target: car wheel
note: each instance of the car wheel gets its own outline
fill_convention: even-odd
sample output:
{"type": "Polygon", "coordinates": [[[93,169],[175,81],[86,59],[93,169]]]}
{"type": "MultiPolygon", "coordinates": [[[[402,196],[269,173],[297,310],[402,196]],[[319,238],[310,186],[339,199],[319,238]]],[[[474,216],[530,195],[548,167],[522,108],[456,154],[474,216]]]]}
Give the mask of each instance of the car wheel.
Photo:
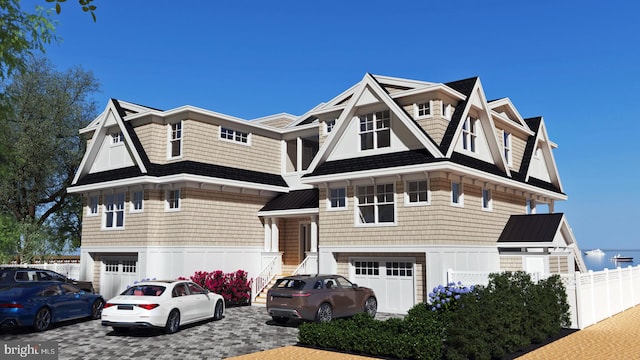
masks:
{"type": "Polygon", "coordinates": [[[100,319],[101,315],[104,305],[104,301],[101,299],[96,299],[92,305],[91,314],[91,318],[95,320],[96,319],[100,319]]]}
{"type": "Polygon", "coordinates": [[[278,324],[286,324],[289,320],[289,318],[288,317],[280,316],[272,316],[272,319],[278,324]]]}
{"type": "Polygon", "coordinates": [[[177,309],[173,309],[170,313],[167,319],[167,321],[164,329],[165,333],[170,334],[172,334],[178,331],[180,322],[180,314],[178,310],[177,309]]]}
{"type": "Polygon", "coordinates": [[[220,320],[222,319],[224,310],[222,301],[218,301],[216,304],[214,311],[214,315],[213,319],[216,320],[220,320]]]}
{"type": "Polygon", "coordinates": [[[316,317],[316,321],[319,322],[328,322],[332,320],[333,314],[331,305],[328,303],[324,303],[322,304],[321,304],[317,312],[316,317]]]}
{"type": "Polygon", "coordinates": [[[39,309],[35,316],[34,320],[33,327],[36,331],[43,331],[49,328],[51,324],[51,318],[52,320],[51,312],[49,308],[44,307],[39,309]]]}
{"type": "Polygon", "coordinates": [[[373,318],[376,315],[377,311],[377,301],[375,297],[370,297],[365,301],[364,311],[373,318]]]}
{"type": "Polygon", "coordinates": [[[113,327],[114,332],[120,334],[129,332],[130,328],[124,327],[113,327]]]}

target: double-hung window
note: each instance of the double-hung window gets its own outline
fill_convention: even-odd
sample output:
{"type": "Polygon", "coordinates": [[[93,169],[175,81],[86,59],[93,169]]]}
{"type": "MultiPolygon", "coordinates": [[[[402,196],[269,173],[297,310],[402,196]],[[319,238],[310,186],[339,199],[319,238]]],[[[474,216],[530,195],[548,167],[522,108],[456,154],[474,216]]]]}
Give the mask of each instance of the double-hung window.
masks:
{"type": "Polygon", "coordinates": [[[337,119],[331,119],[333,120],[329,120],[325,121],[325,130],[324,134],[327,135],[332,131],[335,126],[336,120],[337,119]]]}
{"type": "Polygon", "coordinates": [[[463,201],[462,184],[458,182],[452,182],[451,185],[451,201],[452,205],[457,206],[463,206],[463,201]]]}
{"type": "Polygon", "coordinates": [[[329,209],[346,209],[346,189],[343,187],[339,188],[329,188],[329,209]]]}
{"type": "Polygon", "coordinates": [[[428,180],[420,180],[416,181],[407,181],[406,186],[406,195],[407,203],[413,205],[424,204],[428,204],[429,198],[428,180]]]}
{"type": "Polygon", "coordinates": [[[360,139],[360,150],[365,150],[389,147],[390,145],[390,113],[389,109],[384,111],[380,111],[359,116],[360,127],[359,131],[360,139]]]}
{"type": "Polygon", "coordinates": [[[124,215],[125,193],[117,193],[113,194],[105,195],[104,227],[106,229],[115,229],[124,227],[124,215]]]}
{"type": "Polygon", "coordinates": [[[169,157],[171,158],[176,157],[180,157],[182,153],[182,122],[178,122],[170,125],[169,144],[169,157]]]}
{"type": "Polygon", "coordinates": [[[482,190],[482,209],[485,210],[492,210],[492,195],[491,190],[484,188],[482,190]]]}
{"type": "Polygon", "coordinates": [[[371,224],[394,223],[395,219],[394,192],[394,184],[380,184],[378,185],[356,186],[356,197],[358,201],[358,222],[361,224],[371,224]]]}
{"type": "Polygon", "coordinates": [[[507,132],[508,131],[503,131],[503,142],[504,154],[506,161],[508,165],[512,165],[512,137],[511,133],[507,132]]]}
{"type": "Polygon", "coordinates": [[[463,145],[463,149],[473,152],[476,152],[476,139],[477,135],[476,130],[476,119],[472,118],[473,117],[469,117],[463,122],[462,137],[463,145]]]}
{"type": "Polygon", "coordinates": [[[166,200],[166,209],[169,210],[179,210],[180,208],[180,189],[176,189],[174,190],[169,190],[167,191],[166,200]]]}

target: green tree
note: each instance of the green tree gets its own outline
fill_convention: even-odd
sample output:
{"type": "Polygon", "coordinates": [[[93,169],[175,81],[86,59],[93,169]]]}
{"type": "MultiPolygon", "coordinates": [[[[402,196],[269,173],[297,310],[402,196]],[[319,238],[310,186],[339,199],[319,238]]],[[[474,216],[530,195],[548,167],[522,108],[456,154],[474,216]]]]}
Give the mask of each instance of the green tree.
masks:
{"type": "MultiPolygon", "coordinates": [[[[56,41],[54,22],[52,18],[53,9],[45,9],[41,6],[36,6],[31,13],[23,9],[19,0],[0,0],[0,80],[4,79],[17,70],[23,70],[28,58],[36,51],[44,52],[46,44],[56,41]]],[[[90,13],[94,21],[96,21],[95,11],[97,7],[92,4],[94,0],[77,0],[84,12],[90,13]]],[[[67,0],[46,0],[47,3],[55,3],[55,11],[59,14],[61,10],[61,4],[67,0]]]]}
{"type": "Polygon", "coordinates": [[[22,260],[36,254],[60,251],[66,243],[71,242],[76,248],[79,244],[80,235],[81,199],[67,193],[66,188],[70,185],[85,149],[85,142],[81,140],[77,130],[88,124],[88,120],[96,116],[96,103],[90,98],[100,87],[91,72],[87,72],[78,67],[64,72],[57,72],[46,59],[33,59],[27,63],[25,71],[12,77],[1,102],[4,115],[0,117],[0,143],[4,149],[0,161],[0,214],[5,216],[5,222],[13,235],[11,239],[15,246],[11,252],[22,260]],[[19,238],[14,236],[18,228],[19,238]]]}

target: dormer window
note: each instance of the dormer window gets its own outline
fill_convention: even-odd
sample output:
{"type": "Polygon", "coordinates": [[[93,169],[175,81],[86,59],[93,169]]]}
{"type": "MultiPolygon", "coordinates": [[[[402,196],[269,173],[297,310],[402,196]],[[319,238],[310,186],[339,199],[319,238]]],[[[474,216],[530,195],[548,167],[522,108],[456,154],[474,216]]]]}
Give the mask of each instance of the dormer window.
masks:
{"type": "Polygon", "coordinates": [[[414,104],[416,105],[414,107],[415,114],[415,118],[423,118],[431,116],[431,108],[430,101],[426,101],[428,102],[414,104]]]}
{"type": "Polygon", "coordinates": [[[360,124],[360,128],[359,132],[360,138],[360,149],[365,150],[389,147],[390,145],[390,113],[389,109],[384,111],[380,111],[359,116],[360,124]]]}
{"type": "Polygon", "coordinates": [[[220,130],[220,138],[223,139],[240,143],[244,144],[248,144],[249,140],[249,134],[245,132],[243,132],[229,128],[221,127],[220,130]]]}
{"type": "Polygon", "coordinates": [[[182,122],[178,122],[170,125],[169,130],[168,155],[169,158],[180,157],[182,148],[182,122]]]}
{"type": "Polygon", "coordinates": [[[469,117],[464,121],[463,126],[462,133],[463,149],[473,152],[476,152],[476,140],[477,136],[476,129],[476,123],[477,119],[469,117]]]}
{"type": "Polygon", "coordinates": [[[442,106],[442,116],[445,118],[450,120],[451,118],[452,112],[452,108],[451,104],[445,104],[443,101],[442,106]]]}

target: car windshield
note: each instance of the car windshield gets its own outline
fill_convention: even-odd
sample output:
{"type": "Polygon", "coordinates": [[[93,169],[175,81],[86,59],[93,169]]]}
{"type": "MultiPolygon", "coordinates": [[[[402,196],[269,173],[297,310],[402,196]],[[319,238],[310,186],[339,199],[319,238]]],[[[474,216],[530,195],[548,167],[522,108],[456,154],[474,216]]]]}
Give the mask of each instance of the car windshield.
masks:
{"type": "Polygon", "coordinates": [[[164,286],[156,285],[136,285],[131,287],[124,291],[121,295],[145,296],[160,296],[164,292],[165,288],[164,286]]]}
{"type": "Polygon", "coordinates": [[[299,290],[303,289],[306,283],[305,282],[301,280],[291,279],[279,279],[274,286],[274,288],[282,289],[286,289],[299,290]]]}

